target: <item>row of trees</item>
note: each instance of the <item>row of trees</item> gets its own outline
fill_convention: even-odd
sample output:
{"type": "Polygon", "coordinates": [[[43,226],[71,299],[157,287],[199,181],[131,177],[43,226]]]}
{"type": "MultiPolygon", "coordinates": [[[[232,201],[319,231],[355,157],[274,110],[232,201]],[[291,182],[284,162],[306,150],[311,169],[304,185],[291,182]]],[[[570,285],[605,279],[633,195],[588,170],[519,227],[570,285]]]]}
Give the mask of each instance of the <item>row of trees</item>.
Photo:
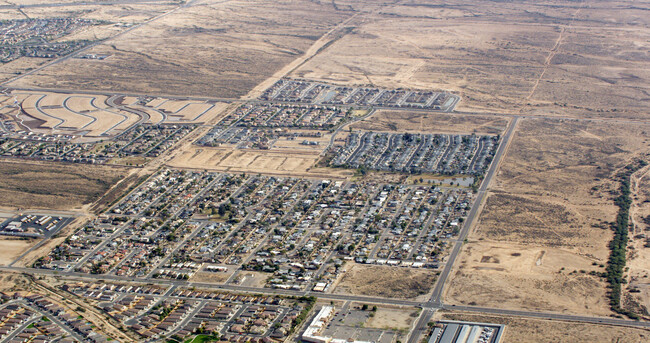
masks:
{"type": "Polygon", "coordinates": [[[626,260],[626,251],[628,240],[628,235],[630,228],[629,216],[629,211],[632,201],[630,197],[630,178],[633,173],[646,164],[642,162],[638,162],[627,166],[624,171],[619,174],[620,186],[620,195],[613,200],[619,209],[616,220],[613,226],[614,236],[612,240],[609,244],[610,254],[606,271],[606,279],[611,289],[610,294],[610,306],[613,311],[627,316],[633,319],[640,318],[637,314],[622,307],[621,304],[622,285],[627,282],[624,275],[626,260]]]}

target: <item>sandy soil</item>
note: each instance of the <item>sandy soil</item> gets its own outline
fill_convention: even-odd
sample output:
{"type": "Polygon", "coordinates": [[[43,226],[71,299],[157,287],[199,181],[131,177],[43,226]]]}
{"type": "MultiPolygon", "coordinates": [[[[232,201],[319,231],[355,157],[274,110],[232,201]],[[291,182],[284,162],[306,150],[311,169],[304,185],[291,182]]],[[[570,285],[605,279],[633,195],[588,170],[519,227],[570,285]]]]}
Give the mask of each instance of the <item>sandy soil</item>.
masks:
{"type": "Polygon", "coordinates": [[[370,317],[368,321],[365,323],[364,327],[384,329],[392,329],[397,331],[406,329],[407,330],[410,328],[414,320],[417,316],[417,312],[412,309],[408,309],[392,307],[378,307],[373,317],[370,317]]]}
{"type": "Polygon", "coordinates": [[[370,296],[377,296],[404,299],[418,299],[427,294],[433,287],[436,277],[436,273],[428,270],[419,270],[415,269],[362,265],[354,264],[348,269],[335,289],[333,293],[342,294],[354,294],[370,296]]]}
{"type": "Polygon", "coordinates": [[[506,343],[529,342],[539,342],[572,343],[576,342],[593,343],[630,342],[646,342],[650,337],[650,332],[647,330],[614,326],[539,320],[516,317],[496,316],[480,314],[439,312],[434,317],[442,319],[504,324],[506,327],[502,342],[506,343]]]}
{"type": "Polygon", "coordinates": [[[263,287],[266,283],[266,279],[271,275],[264,273],[260,272],[246,271],[241,273],[233,280],[233,284],[250,287],[263,287]]]}
{"type": "Polygon", "coordinates": [[[240,172],[257,172],[267,174],[274,174],[283,173],[292,175],[305,174],[309,174],[309,170],[318,158],[318,154],[316,153],[301,151],[293,152],[285,150],[281,152],[248,150],[236,150],[216,148],[196,147],[192,147],[180,153],[173,159],[168,164],[173,167],[207,169],[210,170],[240,172]]]}
{"type": "Polygon", "coordinates": [[[453,91],[461,96],[460,111],[615,117],[647,117],[648,105],[644,95],[650,74],[644,66],[647,62],[647,17],[641,9],[613,0],[581,7],[567,1],[555,1],[552,6],[542,3],[529,1],[500,3],[496,6],[490,1],[461,0],[443,4],[413,1],[383,7],[379,11],[366,14],[349,23],[354,29],[294,71],[291,77],[314,79],[344,84],[370,84],[392,88],[405,87],[453,91]]]}
{"type": "Polygon", "coordinates": [[[4,237],[0,237],[0,265],[7,266],[23,253],[36,244],[39,240],[25,240],[9,238],[2,236],[4,237]]]}
{"type": "Polygon", "coordinates": [[[226,281],[234,271],[231,267],[228,272],[198,272],[191,278],[190,282],[205,283],[209,283],[220,284],[226,281]]]}
{"type": "Polygon", "coordinates": [[[468,242],[463,248],[462,258],[457,266],[457,274],[447,286],[445,300],[453,304],[468,304],[504,308],[573,313],[586,313],[605,316],[610,314],[604,279],[588,275],[589,271],[602,272],[605,268],[592,265],[595,259],[583,256],[572,250],[490,241],[468,242]]]}
{"type": "Polygon", "coordinates": [[[647,315],[650,314],[650,246],[647,246],[650,232],[650,166],[647,166],[633,175],[631,188],[633,203],[630,210],[630,213],[635,226],[635,231],[630,237],[631,242],[628,255],[629,277],[630,282],[627,287],[628,292],[633,290],[634,293],[628,293],[629,297],[627,303],[628,305],[639,309],[647,315]]]}

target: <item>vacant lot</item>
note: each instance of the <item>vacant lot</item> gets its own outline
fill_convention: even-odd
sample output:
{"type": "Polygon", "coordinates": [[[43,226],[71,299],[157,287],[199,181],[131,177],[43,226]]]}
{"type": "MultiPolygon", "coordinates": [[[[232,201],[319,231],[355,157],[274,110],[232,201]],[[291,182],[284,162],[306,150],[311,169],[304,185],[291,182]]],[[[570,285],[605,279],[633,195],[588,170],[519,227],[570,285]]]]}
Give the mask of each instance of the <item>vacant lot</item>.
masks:
{"type": "Polygon", "coordinates": [[[460,312],[441,312],[435,317],[442,319],[505,324],[506,328],[502,341],[507,343],[514,342],[537,342],[574,343],[581,342],[588,343],[637,342],[646,342],[650,337],[649,330],[613,326],[541,320],[520,318],[522,317],[498,316],[460,312]]]}
{"type": "Polygon", "coordinates": [[[469,304],[478,304],[492,307],[575,313],[586,312],[591,314],[605,316],[609,314],[608,300],[605,293],[605,281],[599,277],[588,275],[590,271],[603,272],[605,268],[592,265],[595,259],[578,255],[573,250],[506,243],[478,241],[468,244],[457,267],[458,271],[449,287],[445,300],[452,303],[469,304]]]}
{"type": "Polygon", "coordinates": [[[328,177],[346,177],[351,176],[353,172],[342,170],[332,170],[324,168],[312,168],[319,157],[318,151],[305,151],[305,149],[278,149],[278,151],[268,150],[248,150],[199,147],[191,146],[177,154],[168,164],[173,167],[190,168],[229,172],[242,172],[299,176],[328,177]]]}
{"type": "Polygon", "coordinates": [[[384,329],[388,328],[396,330],[408,330],[411,326],[418,313],[412,309],[399,308],[393,307],[378,307],[377,311],[375,311],[374,316],[369,319],[364,325],[363,327],[384,329]]]}
{"type": "Polygon", "coordinates": [[[25,240],[16,238],[0,237],[0,265],[7,266],[12,262],[19,256],[26,251],[31,247],[37,243],[37,240],[29,239],[25,240]]]}
{"type": "Polygon", "coordinates": [[[591,270],[601,272],[609,254],[607,245],[612,236],[609,223],[615,219],[617,209],[612,200],[618,193],[618,183],[612,182],[610,177],[633,159],[646,154],[650,149],[646,139],[648,126],[634,124],[527,119],[521,121],[485,204],[479,220],[464,247],[456,273],[448,284],[447,295],[452,302],[494,306],[604,315],[609,314],[604,279],[587,275],[591,270]]]}
{"type": "Polygon", "coordinates": [[[114,184],[127,174],[127,169],[102,166],[57,164],[52,163],[22,162],[4,160],[0,162],[0,191],[3,195],[0,199],[0,206],[20,208],[74,209],[93,202],[101,196],[114,184]]]}
{"type": "Polygon", "coordinates": [[[428,270],[421,270],[402,268],[360,265],[355,264],[346,272],[333,293],[356,294],[370,296],[377,296],[404,299],[413,299],[425,295],[432,289],[436,279],[436,273],[428,270]]]}
{"type": "Polygon", "coordinates": [[[504,117],[494,116],[466,115],[462,115],[442,113],[421,113],[413,111],[393,111],[379,110],[369,117],[359,122],[350,125],[351,129],[356,129],[380,131],[414,132],[423,133],[434,133],[457,134],[462,133],[466,134],[470,133],[483,134],[501,134],[505,129],[508,123],[508,119],[504,117]]]}
{"type": "Polygon", "coordinates": [[[102,61],[71,59],[17,81],[15,85],[28,86],[96,89],[115,91],[237,98],[246,94],[258,84],[301,55],[324,34],[354,12],[338,11],[331,4],[307,1],[268,1],[202,1],[179,9],[171,14],[93,48],[88,53],[108,54],[112,57],[102,61]]]}

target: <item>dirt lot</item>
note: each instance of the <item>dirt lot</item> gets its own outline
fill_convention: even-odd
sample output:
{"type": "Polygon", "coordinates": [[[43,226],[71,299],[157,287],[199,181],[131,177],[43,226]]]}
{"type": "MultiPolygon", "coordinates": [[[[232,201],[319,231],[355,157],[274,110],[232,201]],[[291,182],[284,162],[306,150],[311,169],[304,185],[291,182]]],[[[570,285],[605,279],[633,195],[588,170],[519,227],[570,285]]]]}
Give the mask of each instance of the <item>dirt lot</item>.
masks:
{"type": "Polygon", "coordinates": [[[396,331],[403,330],[408,330],[419,313],[411,309],[406,309],[394,307],[378,307],[373,317],[370,317],[368,321],[364,325],[364,327],[373,328],[386,329],[388,328],[396,331]]]}
{"type": "Polygon", "coordinates": [[[246,94],[258,84],[301,55],[324,34],[353,13],[335,10],[331,3],[303,1],[202,1],[180,9],[173,13],[91,49],[87,53],[110,54],[111,58],[101,61],[91,61],[71,59],[15,82],[14,85],[44,87],[98,89],[102,90],[236,98],[246,94]]]}
{"type": "Polygon", "coordinates": [[[504,308],[575,313],[583,312],[605,316],[610,313],[605,291],[605,281],[599,277],[588,275],[590,271],[602,272],[605,268],[592,265],[595,259],[582,256],[570,250],[517,244],[479,241],[467,244],[457,267],[458,271],[453,280],[448,286],[446,301],[453,304],[468,304],[504,308]]]}
{"type": "Polygon", "coordinates": [[[464,115],[433,113],[426,113],[426,114],[410,111],[393,111],[379,110],[369,117],[359,122],[350,125],[351,129],[382,131],[414,132],[423,133],[441,133],[454,134],[463,133],[467,134],[471,133],[482,134],[500,134],[504,131],[508,124],[508,118],[496,116],[464,115]]]}
{"type": "Polygon", "coordinates": [[[641,329],[602,325],[576,323],[530,319],[526,319],[519,317],[495,316],[490,315],[455,312],[439,312],[435,318],[440,319],[505,324],[506,327],[502,342],[506,343],[533,342],[578,343],[576,342],[595,343],[628,342],[647,342],[650,337],[650,331],[641,329]]]}
{"type": "Polygon", "coordinates": [[[191,146],[183,151],[179,151],[168,164],[171,167],[204,169],[217,171],[232,172],[251,172],[255,173],[300,176],[325,177],[350,177],[352,172],[345,170],[333,170],[325,168],[312,168],[319,157],[318,152],[300,150],[280,149],[280,151],[266,150],[247,150],[199,147],[191,146]]]}
{"type": "Polygon", "coordinates": [[[408,299],[419,298],[427,293],[433,288],[436,278],[436,273],[428,270],[419,270],[413,269],[378,266],[371,266],[354,264],[348,269],[335,289],[333,293],[344,294],[354,294],[370,296],[378,296],[391,298],[408,299]]]}
{"type": "Polygon", "coordinates": [[[114,184],[127,174],[128,169],[102,166],[86,165],[74,165],[54,163],[43,163],[23,161],[19,162],[11,160],[0,160],[0,191],[3,195],[0,199],[0,206],[19,208],[41,208],[63,210],[77,209],[96,200],[101,196],[114,184]]]}
{"type": "Polygon", "coordinates": [[[7,266],[23,253],[36,244],[39,240],[32,240],[34,239],[27,240],[4,237],[0,237],[0,265],[7,266]]]}
{"type": "Polygon", "coordinates": [[[611,176],[632,159],[648,152],[647,131],[650,127],[631,124],[527,119],[521,121],[486,202],[478,222],[460,256],[460,263],[447,288],[448,299],[454,302],[512,308],[524,308],[572,313],[606,315],[610,314],[606,300],[606,285],[603,279],[585,274],[591,271],[604,271],[597,265],[605,264],[609,253],[607,245],[612,236],[608,223],[614,220],[617,210],[611,199],[617,194],[618,184],[611,181],[611,176]],[[545,255],[537,266],[538,256],[543,250],[545,255]],[[576,269],[577,274],[568,274],[576,269]]]}

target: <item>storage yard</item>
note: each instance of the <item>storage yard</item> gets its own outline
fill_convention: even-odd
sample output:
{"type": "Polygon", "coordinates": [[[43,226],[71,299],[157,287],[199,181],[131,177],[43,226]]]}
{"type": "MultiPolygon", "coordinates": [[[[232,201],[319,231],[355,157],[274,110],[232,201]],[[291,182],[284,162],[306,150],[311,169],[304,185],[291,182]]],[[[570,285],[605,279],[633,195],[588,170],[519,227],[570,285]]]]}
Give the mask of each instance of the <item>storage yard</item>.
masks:
{"type": "Polygon", "coordinates": [[[65,217],[54,217],[47,215],[22,215],[18,217],[11,218],[0,224],[0,235],[33,238],[40,238],[45,236],[50,237],[60,230],[73,220],[73,218],[65,217]]]}
{"type": "Polygon", "coordinates": [[[465,322],[439,321],[433,328],[427,343],[500,343],[505,327],[504,325],[465,322]]]}

